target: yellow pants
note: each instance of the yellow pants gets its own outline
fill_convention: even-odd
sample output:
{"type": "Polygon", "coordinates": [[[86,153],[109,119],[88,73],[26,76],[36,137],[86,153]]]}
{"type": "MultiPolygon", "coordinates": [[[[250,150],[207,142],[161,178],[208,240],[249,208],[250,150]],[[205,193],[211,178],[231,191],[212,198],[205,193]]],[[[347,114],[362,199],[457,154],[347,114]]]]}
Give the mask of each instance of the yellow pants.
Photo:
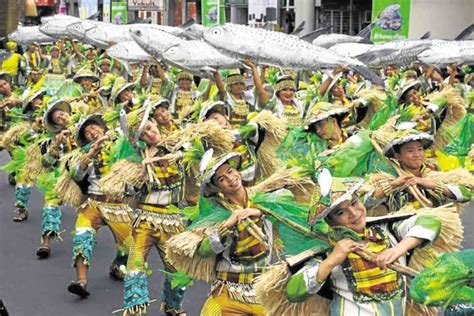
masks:
{"type": "MultiPolygon", "coordinates": [[[[174,225],[175,232],[164,231],[165,227],[157,226],[147,222],[146,218],[133,228],[132,233],[133,240],[130,244],[130,250],[127,265],[127,274],[124,285],[124,304],[127,308],[141,306],[146,302],[149,302],[148,281],[145,264],[151,248],[155,246],[163,263],[165,271],[175,274],[176,270],[166,259],[165,252],[166,244],[171,237],[179,232],[179,228],[174,225]],[[132,293],[136,293],[131,296],[132,293]]],[[[163,309],[166,311],[173,311],[177,312],[182,310],[182,302],[184,295],[185,289],[180,287],[173,288],[171,277],[165,276],[161,298],[163,302],[163,309]]],[[[152,206],[146,206],[147,209],[156,209],[152,206]]],[[[144,209],[143,205],[138,207],[144,209]]]]}
{"type": "Polygon", "coordinates": [[[166,242],[173,236],[169,233],[160,231],[153,228],[150,228],[146,222],[141,222],[138,227],[133,229],[132,233],[133,243],[131,247],[129,258],[127,265],[128,270],[135,268],[133,265],[139,262],[141,263],[145,263],[151,247],[155,246],[163,263],[165,270],[169,272],[176,272],[176,269],[166,260],[165,251],[166,242]]]}
{"type": "Polygon", "coordinates": [[[75,235],[73,239],[73,257],[74,263],[78,256],[83,256],[85,265],[90,265],[90,261],[92,256],[93,248],[96,242],[95,237],[96,232],[103,226],[108,226],[111,231],[116,242],[117,248],[126,254],[128,251],[128,247],[126,244],[127,238],[131,236],[131,227],[129,221],[112,221],[105,218],[97,205],[107,205],[107,203],[93,201],[86,204],[78,210],[78,215],[75,227],[75,235]]]}
{"type": "Polygon", "coordinates": [[[211,295],[206,301],[201,311],[201,316],[238,316],[242,315],[249,316],[264,316],[265,314],[264,310],[262,305],[258,304],[253,304],[245,303],[231,299],[229,296],[226,288],[225,287],[220,295],[211,295]]]}

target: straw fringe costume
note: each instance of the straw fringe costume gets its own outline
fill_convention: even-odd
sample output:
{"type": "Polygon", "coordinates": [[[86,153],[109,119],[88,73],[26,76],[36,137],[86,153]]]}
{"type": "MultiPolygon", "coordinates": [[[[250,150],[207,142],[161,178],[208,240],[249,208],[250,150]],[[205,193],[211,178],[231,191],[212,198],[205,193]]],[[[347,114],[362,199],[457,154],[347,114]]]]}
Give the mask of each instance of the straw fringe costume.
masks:
{"type": "MultiPolygon", "coordinates": [[[[194,106],[194,102],[202,95],[199,91],[185,91],[180,89],[177,83],[172,80],[168,78],[161,84],[161,95],[166,99],[170,100],[170,113],[176,118],[181,118],[181,112],[186,113],[194,106]]],[[[183,79],[185,79],[193,81],[193,77],[191,73],[185,71],[181,71],[176,77],[176,81],[183,79]]]]}
{"type": "Polygon", "coordinates": [[[259,315],[266,315],[256,296],[254,285],[256,277],[262,274],[281,254],[283,249],[288,249],[289,253],[313,242],[320,245],[319,241],[305,239],[304,232],[299,232],[286,223],[279,222],[277,213],[282,218],[290,218],[300,224],[305,222],[301,217],[305,213],[304,208],[295,203],[293,195],[287,189],[268,193],[262,193],[276,190],[288,184],[297,182],[288,174],[273,178],[263,182],[247,192],[249,197],[247,207],[266,210],[264,215],[246,220],[228,229],[222,227],[222,224],[234,210],[242,207],[231,203],[220,193],[215,193],[216,188],[210,182],[210,175],[227,161],[236,169],[241,160],[236,152],[211,160],[205,172],[203,195],[210,198],[201,198],[199,206],[199,215],[186,230],[169,241],[167,251],[167,257],[176,268],[190,275],[191,277],[211,283],[211,291],[200,315],[224,315],[228,313],[259,315]],[[235,164],[238,157],[239,163],[235,164]]]}
{"type": "MultiPolygon", "coordinates": [[[[86,266],[90,266],[94,246],[96,242],[96,233],[102,226],[108,226],[114,237],[117,249],[117,255],[110,269],[117,271],[120,265],[125,265],[127,260],[129,245],[126,244],[128,238],[131,234],[132,210],[128,205],[124,204],[123,199],[104,195],[99,186],[99,181],[103,177],[107,170],[106,162],[107,156],[107,150],[111,145],[111,141],[105,141],[101,150],[92,160],[88,161],[84,155],[78,158],[76,163],[69,166],[69,173],[73,180],[78,184],[81,189],[83,194],[87,196],[87,200],[78,207],[73,242],[73,263],[75,263],[78,257],[82,257],[86,266]]],[[[97,116],[91,115],[78,124],[78,131],[75,138],[82,132],[81,127],[89,120],[95,120],[100,124],[104,124],[97,116]]],[[[87,150],[91,144],[87,144],[81,150],[87,150]]],[[[82,140],[78,145],[84,145],[82,140]]]]}
{"type": "MultiPolygon", "coordinates": [[[[132,238],[127,266],[127,272],[124,285],[124,309],[130,314],[136,313],[140,311],[146,311],[146,307],[149,303],[147,268],[146,262],[150,249],[154,246],[156,247],[166,272],[175,273],[176,269],[169,263],[165,256],[165,249],[167,241],[173,236],[183,231],[185,225],[185,221],[179,209],[180,205],[184,198],[184,171],[176,162],[170,164],[166,163],[153,165],[151,169],[154,174],[155,181],[145,180],[143,185],[140,189],[138,204],[134,210],[134,219],[132,231],[132,238]]],[[[164,311],[178,313],[183,310],[181,304],[184,294],[184,288],[171,288],[171,278],[165,276],[162,298],[164,311]]],[[[159,147],[151,157],[160,157],[166,154],[166,150],[159,147]]],[[[145,178],[145,170],[143,170],[143,178],[145,178]]]]}
{"type": "Polygon", "coordinates": [[[44,204],[42,212],[41,233],[42,236],[46,235],[60,239],[61,225],[61,219],[62,215],[60,205],[61,207],[62,202],[54,188],[59,177],[59,168],[61,156],[65,155],[75,149],[76,145],[72,137],[67,137],[58,147],[51,145],[47,146],[46,152],[42,157],[41,161],[46,170],[39,178],[43,180],[44,199],[44,204]]]}
{"type": "MultiPolygon", "coordinates": [[[[306,263],[304,267],[291,277],[287,285],[287,294],[290,302],[301,302],[310,296],[318,293],[326,282],[330,284],[333,295],[329,309],[330,315],[371,315],[378,313],[385,315],[404,315],[406,291],[403,277],[398,273],[389,269],[385,272],[372,263],[366,261],[355,254],[350,254],[344,263],[332,270],[331,276],[324,283],[319,283],[315,280],[321,260],[313,259],[306,263]]],[[[369,223],[363,235],[357,235],[364,241],[368,241],[366,249],[372,252],[377,253],[395,245],[403,238],[408,236],[424,239],[426,244],[434,241],[440,233],[440,222],[430,216],[413,216],[406,219],[387,223],[377,223],[373,225],[369,223]]],[[[402,264],[406,264],[405,258],[398,259],[402,264]]]]}
{"type": "Polygon", "coordinates": [[[78,209],[78,214],[75,226],[75,234],[73,240],[73,261],[74,263],[78,256],[83,256],[85,265],[90,266],[93,249],[96,242],[96,233],[102,226],[108,226],[114,237],[119,253],[117,259],[118,263],[125,264],[126,262],[128,247],[125,243],[131,232],[130,224],[131,222],[131,211],[130,207],[122,203],[120,199],[109,198],[97,190],[98,175],[96,173],[96,163],[89,163],[86,170],[82,170],[78,165],[74,166],[74,171],[72,171],[72,178],[78,182],[83,181],[87,176],[87,181],[90,183],[87,191],[89,198],[78,209]]]}

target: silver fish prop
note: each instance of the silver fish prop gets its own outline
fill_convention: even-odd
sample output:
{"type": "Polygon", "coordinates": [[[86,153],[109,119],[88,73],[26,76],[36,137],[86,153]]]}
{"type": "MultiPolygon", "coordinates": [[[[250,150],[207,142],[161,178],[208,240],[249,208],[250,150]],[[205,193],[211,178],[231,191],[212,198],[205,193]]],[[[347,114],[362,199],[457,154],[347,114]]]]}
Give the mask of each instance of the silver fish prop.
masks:
{"type": "Polygon", "coordinates": [[[168,33],[155,28],[144,28],[137,26],[130,26],[129,31],[129,36],[146,52],[150,55],[156,58],[161,59],[163,58],[163,54],[166,50],[172,46],[182,43],[184,40],[180,38],[168,33]]]}
{"type": "MultiPolygon", "coordinates": [[[[187,42],[183,39],[157,29],[145,29],[138,27],[130,27],[130,34],[134,40],[145,52],[159,60],[161,60],[170,65],[190,72],[195,75],[205,78],[210,78],[213,76],[208,72],[210,71],[209,67],[192,68],[187,64],[179,64],[171,60],[165,59],[163,55],[165,51],[172,47],[187,42]]],[[[196,50],[194,54],[198,54],[196,50]]]]}
{"type": "Polygon", "coordinates": [[[442,40],[427,39],[423,40],[404,40],[373,45],[369,50],[362,54],[355,56],[359,60],[371,68],[384,68],[389,65],[405,66],[417,61],[419,54],[436,44],[444,41],[442,40]]]}
{"type": "Polygon", "coordinates": [[[161,31],[165,33],[172,34],[178,34],[182,33],[182,30],[178,28],[160,25],[148,24],[114,25],[116,24],[107,23],[106,24],[89,30],[85,34],[87,39],[100,48],[106,49],[106,48],[118,43],[123,42],[129,41],[133,40],[129,32],[131,28],[135,29],[148,30],[156,30],[161,31]]]}
{"type": "Polygon", "coordinates": [[[344,34],[337,34],[333,33],[331,34],[323,34],[319,36],[312,41],[312,44],[321,47],[325,48],[329,48],[337,44],[348,43],[370,43],[370,41],[363,37],[357,36],[352,36],[344,34]]]}
{"type": "Polygon", "coordinates": [[[55,14],[57,15],[47,16],[41,17],[41,24],[45,24],[52,21],[60,21],[58,20],[65,21],[76,21],[76,22],[81,20],[80,18],[68,15],[59,14],[55,14]]]}
{"type": "Polygon", "coordinates": [[[365,53],[372,48],[373,44],[355,43],[341,43],[330,47],[329,50],[333,51],[341,55],[345,56],[354,57],[365,53]]]}
{"type": "Polygon", "coordinates": [[[378,85],[382,84],[382,79],[372,72],[362,63],[356,59],[340,55],[324,48],[318,47],[298,38],[297,36],[289,35],[284,33],[252,28],[247,26],[234,24],[225,24],[206,29],[203,33],[204,40],[216,48],[224,54],[233,58],[240,59],[249,58],[261,64],[265,64],[273,66],[298,70],[317,70],[323,68],[334,68],[340,65],[345,65],[364,76],[367,79],[378,85]]]}
{"type": "Polygon", "coordinates": [[[47,21],[44,25],[39,26],[39,31],[48,36],[52,37],[56,39],[62,39],[74,36],[68,31],[67,27],[72,24],[81,22],[76,19],[55,19],[47,21]]]}
{"type": "Polygon", "coordinates": [[[25,44],[37,43],[42,44],[51,43],[55,41],[55,39],[49,36],[44,34],[40,31],[38,26],[28,26],[24,27],[20,27],[16,30],[8,35],[8,40],[16,42],[20,44],[25,44]]]}
{"type": "Polygon", "coordinates": [[[88,31],[97,27],[103,26],[107,24],[107,23],[99,21],[86,20],[82,20],[80,21],[75,23],[69,24],[66,28],[66,30],[71,37],[87,44],[92,44],[92,42],[87,40],[86,35],[87,31],[88,31]]]}
{"type": "Polygon", "coordinates": [[[430,65],[439,66],[445,66],[453,64],[457,65],[468,64],[474,64],[474,41],[452,41],[439,43],[424,51],[418,55],[418,60],[422,63],[430,65]]]}
{"type": "Polygon", "coordinates": [[[185,30],[179,27],[169,26],[165,25],[149,24],[148,23],[148,28],[156,29],[173,35],[176,36],[182,36],[185,31],[185,30]]]}
{"type": "Polygon", "coordinates": [[[106,50],[107,55],[114,58],[131,63],[150,62],[154,60],[152,56],[147,53],[134,41],[128,41],[126,42],[121,42],[117,44],[112,46],[106,50]]]}
{"type": "Polygon", "coordinates": [[[242,64],[237,60],[226,56],[222,54],[212,46],[201,40],[191,40],[189,41],[184,41],[169,48],[163,54],[163,58],[167,61],[177,64],[189,69],[205,69],[212,70],[207,67],[216,68],[223,68],[225,69],[242,67],[242,64]]]}
{"type": "Polygon", "coordinates": [[[132,39],[129,34],[128,30],[129,26],[127,25],[116,25],[107,23],[105,24],[99,26],[101,27],[95,27],[85,32],[86,39],[94,45],[102,49],[106,49],[111,46],[121,42],[131,41],[132,39]]]}
{"type": "Polygon", "coordinates": [[[195,24],[185,25],[182,27],[183,31],[184,32],[178,36],[183,37],[185,37],[184,38],[197,40],[198,39],[202,39],[203,37],[203,33],[206,28],[200,24],[193,23],[195,24]]]}

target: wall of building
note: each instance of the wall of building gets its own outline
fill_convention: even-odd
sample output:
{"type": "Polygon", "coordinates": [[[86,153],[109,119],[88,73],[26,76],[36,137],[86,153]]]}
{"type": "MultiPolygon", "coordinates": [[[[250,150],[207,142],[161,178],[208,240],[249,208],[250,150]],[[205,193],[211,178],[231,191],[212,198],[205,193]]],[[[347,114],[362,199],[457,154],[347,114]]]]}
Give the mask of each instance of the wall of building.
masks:
{"type": "Polygon", "coordinates": [[[431,38],[435,38],[452,39],[458,35],[463,29],[474,22],[474,0],[412,0],[411,8],[409,38],[418,38],[428,31],[431,31],[431,38]]]}
{"type": "Polygon", "coordinates": [[[230,17],[226,17],[231,23],[238,24],[247,24],[248,22],[248,9],[247,7],[237,6],[231,6],[230,9],[230,17]]]}

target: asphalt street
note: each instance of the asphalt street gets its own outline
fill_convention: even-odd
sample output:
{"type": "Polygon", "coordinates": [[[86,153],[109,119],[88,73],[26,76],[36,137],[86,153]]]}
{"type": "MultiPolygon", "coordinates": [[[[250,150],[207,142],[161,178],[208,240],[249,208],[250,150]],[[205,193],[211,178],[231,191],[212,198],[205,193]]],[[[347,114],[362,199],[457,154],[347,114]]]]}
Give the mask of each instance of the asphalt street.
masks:
{"type": "MultiPolygon", "coordinates": [[[[113,259],[115,252],[112,235],[106,226],[99,231],[90,271],[88,289],[91,293],[90,298],[82,300],[67,292],[66,287],[75,277],[75,270],[71,267],[72,247],[72,239],[71,232],[74,228],[75,212],[69,208],[63,209],[63,242],[53,242],[51,257],[46,260],[37,260],[36,251],[40,241],[40,227],[43,199],[42,194],[35,189],[30,200],[28,221],[21,223],[15,223],[11,220],[14,202],[14,187],[8,185],[6,173],[0,172],[0,296],[12,316],[79,316],[112,315],[112,311],[120,309],[122,305],[122,283],[109,278],[108,273],[109,266],[113,259]]],[[[150,296],[159,300],[152,304],[149,315],[160,315],[159,304],[163,278],[158,270],[162,268],[157,252],[152,250],[148,261],[153,271],[150,280],[150,296]]],[[[205,283],[195,282],[185,294],[184,307],[190,316],[198,315],[207,295],[209,288],[205,283]]],[[[464,248],[474,248],[473,230],[474,226],[474,202],[462,215],[465,227],[464,248]]],[[[0,155],[0,166],[9,160],[4,150],[0,155]]]]}

